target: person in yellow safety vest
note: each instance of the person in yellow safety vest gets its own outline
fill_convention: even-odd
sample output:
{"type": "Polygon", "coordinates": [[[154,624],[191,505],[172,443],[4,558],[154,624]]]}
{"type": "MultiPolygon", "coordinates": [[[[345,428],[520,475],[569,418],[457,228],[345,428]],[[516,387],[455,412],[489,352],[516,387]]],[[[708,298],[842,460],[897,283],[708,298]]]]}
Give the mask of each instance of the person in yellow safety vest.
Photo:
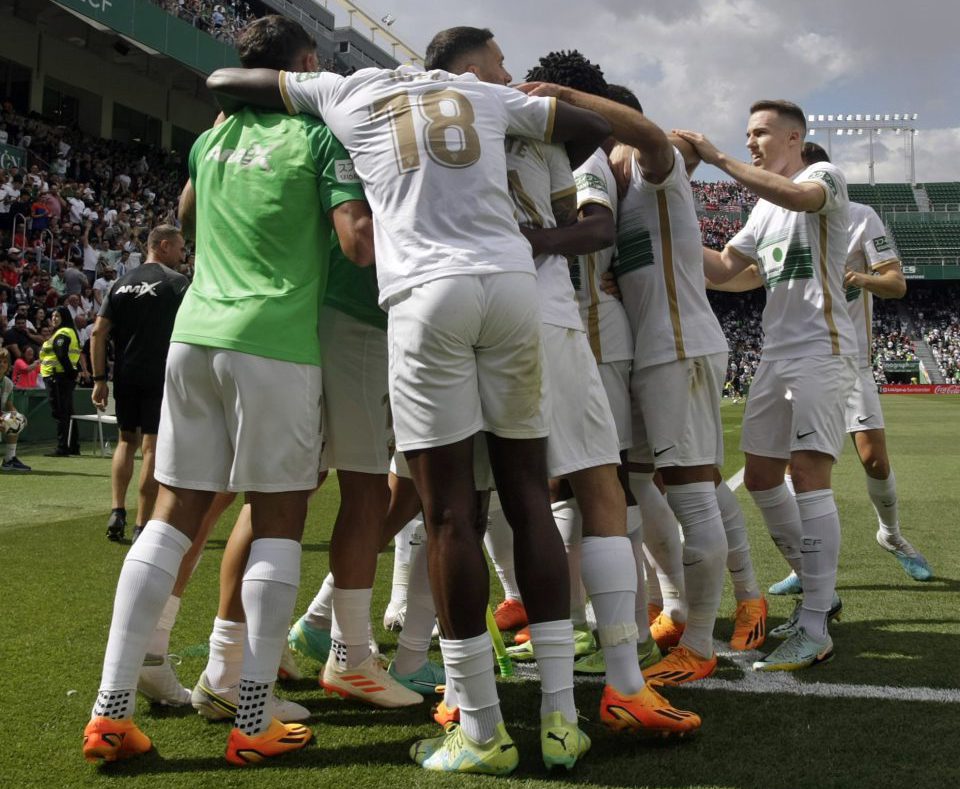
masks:
{"type": "Polygon", "coordinates": [[[53,314],[52,319],[53,334],[42,346],[40,352],[41,373],[47,392],[53,416],[57,423],[57,448],[46,456],[59,457],[80,454],[78,433],[74,432],[68,446],[68,438],[73,410],[73,394],[78,374],[85,365],[81,357],[81,347],[72,315],[66,306],[59,306],[53,314]]]}

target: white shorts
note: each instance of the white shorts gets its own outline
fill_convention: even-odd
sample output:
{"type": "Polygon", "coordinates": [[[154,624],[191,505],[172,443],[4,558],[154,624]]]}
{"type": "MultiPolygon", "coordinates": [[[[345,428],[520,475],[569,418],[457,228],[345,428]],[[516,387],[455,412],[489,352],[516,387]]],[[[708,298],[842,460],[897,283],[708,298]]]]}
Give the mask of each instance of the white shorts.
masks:
{"type": "Polygon", "coordinates": [[[372,474],[387,474],[394,442],[388,391],[387,333],[326,305],[320,311],[319,334],[323,363],[323,386],[325,441],[322,461],[325,468],[372,474]]]}
{"type": "Polygon", "coordinates": [[[547,466],[550,477],[559,477],[577,471],[602,465],[619,464],[619,442],[613,416],[596,361],[584,331],[544,324],[543,341],[547,387],[544,400],[544,409],[549,421],[549,434],[547,442],[547,466]]]}
{"type": "Polygon", "coordinates": [[[536,280],[534,273],[507,272],[498,274],[453,276],[429,281],[392,298],[388,315],[389,381],[397,449],[402,451],[445,446],[485,430],[507,439],[543,438],[548,432],[541,410],[543,378],[540,342],[541,327],[536,280]]]}
{"type": "Polygon", "coordinates": [[[598,364],[600,376],[613,416],[619,441],[619,447],[621,451],[629,449],[633,444],[632,413],[630,395],[630,382],[632,362],[628,360],[603,363],[598,364]]]}
{"type": "Polygon", "coordinates": [[[751,385],[744,413],[740,448],[745,452],[760,456],[788,460],[793,451],[817,451],[838,459],[843,449],[845,434],[845,405],[852,391],[856,377],[857,360],[851,356],[816,356],[796,359],[761,361],[751,385]]]}
{"type": "Polygon", "coordinates": [[[723,462],[723,429],[720,414],[720,404],[728,359],[725,351],[632,370],[631,391],[633,410],[633,434],[634,444],[629,456],[631,462],[653,465],[657,468],[668,467],[721,466],[723,462]]]}
{"type": "Polygon", "coordinates": [[[316,488],[322,442],[322,376],[320,367],[277,360],[229,350],[173,342],[170,346],[156,452],[155,478],[164,485],[197,490],[245,492],[279,492],[309,490],[316,488]]]}
{"type": "Polygon", "coordinates": [[[853,433],[881,429],[885,427],[877,386],[871,367],[860,367],[858,372],[853,389],[846,403],[845,418],[848,433],[853,433]]]}

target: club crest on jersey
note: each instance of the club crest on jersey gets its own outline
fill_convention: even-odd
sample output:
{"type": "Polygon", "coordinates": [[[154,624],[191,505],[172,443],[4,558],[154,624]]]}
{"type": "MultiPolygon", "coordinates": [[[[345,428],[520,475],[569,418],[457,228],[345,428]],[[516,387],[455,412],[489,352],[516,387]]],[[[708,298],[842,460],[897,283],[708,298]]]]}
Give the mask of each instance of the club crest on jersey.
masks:
{"type": "Polygon", "coordinates": [[[817,171],[811,174],[811,178],[819,179],[828,185],[833,195],[837,196],[839,192],[839,189],[833,176],[828,171],[817,171]]]}
{"type": "Polygon", "coordinates": [[[280,143],[267,146],[254,143],[248,148],[224,148],[219,144],[213,147],[204,158],[208,161],[225,162],[229,164],[238,164],[242,167],[251,167],[255,166],[264,171],[271,171],[270,154],[280,143]]]}
{"type": "Polygon", "coordinates": [[[150,283],[130,284],[120,286],[114,291],[115,295],[119,295],[131,293],[135,294],[135,298],[140,298],[146,295],[150,295],[156,297],[160,296],[155,292],[155,288],[161,283],[158,281],[150,283]]]}

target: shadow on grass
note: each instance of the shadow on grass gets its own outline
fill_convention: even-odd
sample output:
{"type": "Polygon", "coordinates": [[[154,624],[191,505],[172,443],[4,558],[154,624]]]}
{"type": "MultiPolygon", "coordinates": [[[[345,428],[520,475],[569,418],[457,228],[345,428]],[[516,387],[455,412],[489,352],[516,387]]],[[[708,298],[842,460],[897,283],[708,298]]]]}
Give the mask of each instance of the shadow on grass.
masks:
{"type": "Polygon", "coordinates": [[[872,591],[904,593],[955,592],[960,590],[960,579],[948,578],[934,575],[930,580],[923,582],[915,582],[906,580],[901,584],[847,584],[838,585],[838,591],[872,591]]]}
{"type": "Polygon", "coordinates": [[[34,467],[29,473],[31,477],[77,477],[100,478],[110,479],[110,474],[108,470],[107,473],[100,474],[81,472],[44,470],[34,467]]]}

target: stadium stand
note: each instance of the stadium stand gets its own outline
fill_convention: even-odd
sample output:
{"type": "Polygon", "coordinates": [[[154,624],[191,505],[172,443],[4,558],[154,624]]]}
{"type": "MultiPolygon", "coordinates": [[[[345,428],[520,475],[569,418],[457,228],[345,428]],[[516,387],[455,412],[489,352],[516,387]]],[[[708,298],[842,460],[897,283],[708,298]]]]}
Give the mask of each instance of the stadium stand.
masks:
{"type": "Polygon", "coordinates": [[[919,210],[913,190],[909,184],[901,183],[885,183],[872,185],[850,183],[847,188],[851,200],[869,205],[882,215],[887,211],[892,210],[911,212],[915,212],[919,210]]]}
{"type": "Polygon", "coordinates": [[[263,5],[255,0],[248,2],[244,0],[229,0],[224,3],[215,3],[208,0],[152,0],[155,4],[160,6],[170,13],[188,22],[195,27],[205,31],[215,38],[232,43],[243,27],[253,19],[264,15],[269,12],[263,5]]]}
{"type": "Polygon", "coordinates": [[[922,184],[927,194],[933,211],[960,211],[960,182],[934,182],[922,184]]]}

